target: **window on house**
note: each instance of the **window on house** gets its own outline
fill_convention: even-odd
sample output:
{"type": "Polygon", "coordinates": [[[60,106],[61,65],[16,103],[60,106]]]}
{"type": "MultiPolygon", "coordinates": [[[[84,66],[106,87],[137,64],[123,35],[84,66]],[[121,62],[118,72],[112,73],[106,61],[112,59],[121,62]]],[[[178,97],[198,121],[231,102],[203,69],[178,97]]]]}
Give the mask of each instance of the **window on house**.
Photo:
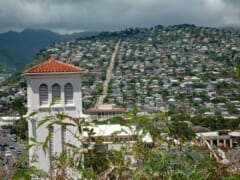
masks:
{"type": "Polygon", "coordinates": [[[60,85],[58,84],[54,84],[52,87],[52,102],[53,100],[55,104],[60,104],[60,100],[61,94],[60,85]]]}
{"type": "Polygon", "coordinates": [[[48,86],[45,84],[41,84],[39,88],[39,97],[40,105],[43,105],[48,104],[48,86]]]}
{"type": "Polygon", "coordinates": [[[64,94],[65,104],[72,104],[73,102],[73,88],[72,84],[68,83],[64,86],[64,94]]]}

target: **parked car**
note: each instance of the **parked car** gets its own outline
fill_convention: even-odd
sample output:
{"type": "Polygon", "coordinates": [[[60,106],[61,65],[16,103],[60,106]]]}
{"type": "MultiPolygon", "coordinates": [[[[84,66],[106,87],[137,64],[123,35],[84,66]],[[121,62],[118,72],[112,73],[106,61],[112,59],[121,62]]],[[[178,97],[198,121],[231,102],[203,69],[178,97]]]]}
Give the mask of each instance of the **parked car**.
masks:
{"type": "Polygon", "coordinates": [[[15,149],[15,147],[13,146],[9,146],[9,149],[15,149]]]}
{"type": "Polygon", "coordinates": [[[18,155],[20,155],[22,152],[22,150],[17,150],[16,153],[18,155]]]}
{"type": "Polygon", "coordinates": [[[6,157],[11,157],[12,155],[10,151],[6,151],[5,154],[6,157]]]}
{"type": "Polygon", "coordinates": [[[17,138],[15,137],[11,137],[11,141],[16,142],[17,140],[17,138]]]}
{"type": "Polygon", "coordinates": [[[1,151],[5,151],[7,149],[3,146],[1,146],[1,151]]]}

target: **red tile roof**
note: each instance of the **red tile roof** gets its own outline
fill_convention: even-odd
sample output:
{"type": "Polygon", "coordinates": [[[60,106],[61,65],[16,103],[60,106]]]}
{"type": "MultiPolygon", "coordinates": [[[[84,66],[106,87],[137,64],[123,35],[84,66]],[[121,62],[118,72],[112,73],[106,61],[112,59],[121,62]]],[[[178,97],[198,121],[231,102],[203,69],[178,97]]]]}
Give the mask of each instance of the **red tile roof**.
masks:
{"type": "Polygon", "coordinates": [[[81,72],[84,70],[80,67],[78,67],[59,61],[54,58],[56,57],[52,57],[47,61],[42,63],[25,70],[24,72],[23,70],[23,74],[30,73],[46,73],[63,72],[81,72]]]}

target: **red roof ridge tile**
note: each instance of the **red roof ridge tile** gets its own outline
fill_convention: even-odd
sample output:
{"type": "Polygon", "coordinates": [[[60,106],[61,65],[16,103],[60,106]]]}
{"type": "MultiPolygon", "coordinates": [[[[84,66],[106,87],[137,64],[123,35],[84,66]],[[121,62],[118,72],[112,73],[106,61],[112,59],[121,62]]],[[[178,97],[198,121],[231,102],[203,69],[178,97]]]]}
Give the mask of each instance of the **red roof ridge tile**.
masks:
{"type": "Polygon", "coordinates": [[[63,72],[81,72],[84,70],[80,67],[79,67],[56,60],[57,59],[53,56],[49,58],[49,60],[34,66],[30,68],[23,71],[23,74],[32,73],[46,73],[63,72]]]}
{"type": "Polygon", "coordinates": [[[49,60],[50,61],[56,61],[56,60],[55,56],[51,56],[49,60]]]}

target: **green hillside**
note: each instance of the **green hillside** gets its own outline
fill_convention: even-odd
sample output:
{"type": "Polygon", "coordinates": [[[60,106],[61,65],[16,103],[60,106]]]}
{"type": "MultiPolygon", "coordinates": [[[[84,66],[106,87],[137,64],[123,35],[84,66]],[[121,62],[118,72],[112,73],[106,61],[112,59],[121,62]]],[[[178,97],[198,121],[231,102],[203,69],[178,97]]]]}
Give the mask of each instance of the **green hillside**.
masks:
{"type": "Polygon", "coordinates": [[[51,44],[55,42],[69,41],[80,37],[92,36],[97,34],[97,32],[88,32],[76,33],[69,35],[60,35],[60,34],[45,30],[34,30],[26,29],[21,32],[17,32],[9,31],[10,32],[0,34],[0,67],[8,67],[20,69],[22,68],[31,61],[36,54],[37,53],[42,49],[47,47],[51,44]]]}

